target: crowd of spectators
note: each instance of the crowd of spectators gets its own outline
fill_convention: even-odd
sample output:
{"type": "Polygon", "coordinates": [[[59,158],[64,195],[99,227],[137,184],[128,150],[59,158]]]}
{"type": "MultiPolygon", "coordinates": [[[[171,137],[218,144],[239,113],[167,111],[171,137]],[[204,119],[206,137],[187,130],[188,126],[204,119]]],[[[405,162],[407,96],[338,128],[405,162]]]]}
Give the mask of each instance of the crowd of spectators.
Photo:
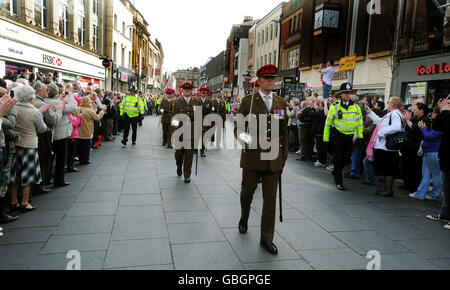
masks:
{"type": "MultiPolygon", "coordinates": [[[[376,186],[378,182],[381,188],[376,192],[382,196],[394,196],[394,180],[401,180],[399,188],[408,191],[410,197],[415,199],[442,202],[442,210],[440,215],[429,215],[428,219],[450,222],[450,214],[448,204],[450,157],[449,151],[450,121],[450,98],[445,96],[433,107],[428,105],[421,99],[417,100],[411,105],[405,105],[401,98],[396,97],[390,98],[387,107],[382,99],[367,97],[360,100],[357,96],[353,96],[351,102],[360,106],[364,122],[364,142],[357,142],[357,135],[355,134],[353,151],[345,178],[360,180],[366,186],[376,186]],[[387,136],[402,132],[408,142],[399,150],[389,150],[386,146],[387,136]]],[[[310,162],[316,167],[321,167],[333,172],[332,137],[329,144],[325,145],[323,141],[324,127],[330,106],[334,106],[340,101],[338,96],[326,99],[316,94],[311,95],[306,91],[302,102],[295,98],[291,100],[287,108],[289,140],[289,151],[299,154],[298,160],[304,162],[310,162]]]]}
{"type": "Polygon", "coordinates": [[[8,73],[0,82],[0,210],[0,224],[14,221],[20,218],[16,214],[34,211],[37,207],[32,200],[35,196],[51,193],[52,189],[70,186],[65,174],[78,172],[76,165],[83,166],[91,163],[90,153],[102,146],[102,142],[112,142],[123,128],[119,107],[124,94],[96,88],[91,82],[85,87],[75,84],[61,82],[57,73],[33,74],[24,68],[16,74],[8,73]]]}

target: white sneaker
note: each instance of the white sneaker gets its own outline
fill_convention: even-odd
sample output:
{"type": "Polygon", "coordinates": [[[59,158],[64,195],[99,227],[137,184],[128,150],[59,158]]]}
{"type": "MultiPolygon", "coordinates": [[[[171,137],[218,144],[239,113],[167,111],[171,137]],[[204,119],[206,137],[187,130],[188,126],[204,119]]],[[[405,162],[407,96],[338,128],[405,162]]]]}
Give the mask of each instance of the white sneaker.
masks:
{"type": "Polygon", "coordinates": [[[4,231],[2,230],[4,229],[0,227],[0,232],[4,231]]]}
{"type": "Polygon", "coordinates": [[[299,150],[294,154],[299,154],[300,156],[301,152],[301,149],[299,150]]]}
{"type": "Polygon", "coordinates": [[[334,165],[332,164],[330,165],[326,168],[328,171],[333,171],[334,169],[334,165]]]}
{"type": "Polygon", "coordinates": [[[433,198],[427,194],[425,197],[426,200],[431,201],[436,201],[440,202],[441,200],[442,199],[437,199],[433,198]]]}
{"type": "Polygon", "coordinates": [[[0,231],[0,237],[4,236],[3,235],[2,231],[1,233],[0,231]]]}
{"type": "Polygon", "coordinates": [[[446,225],[443,227],[448,230],[450,230],[450,223],[446,225]]]}
{"type": "Polygon", "coordinates": [[[313,165],[316,167],[325,167],[327,166],[323,164],[318,161],[313,165]]]}
{"type": "Polygon", "coordinates": [[[423,201],[424,199],[421,198],[416,195],[416,193],[412,193],[414,194],[410,194],[409,197],[411,197],[411,198],[423,201]]]}

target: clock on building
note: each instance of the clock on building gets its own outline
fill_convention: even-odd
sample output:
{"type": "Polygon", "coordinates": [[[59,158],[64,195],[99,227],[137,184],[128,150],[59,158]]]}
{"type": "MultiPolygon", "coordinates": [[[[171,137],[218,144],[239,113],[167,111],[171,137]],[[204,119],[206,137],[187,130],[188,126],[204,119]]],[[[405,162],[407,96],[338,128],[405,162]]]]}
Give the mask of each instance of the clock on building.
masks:
{"type": "Polygon", "coordinates": [[[316,7],[315,19],[314,24],[314,36],[325,35],[332,35],[337,33],[339,28],[340,16],[340,8],[338,5],[330,3],[323,3],[316,7]]]}

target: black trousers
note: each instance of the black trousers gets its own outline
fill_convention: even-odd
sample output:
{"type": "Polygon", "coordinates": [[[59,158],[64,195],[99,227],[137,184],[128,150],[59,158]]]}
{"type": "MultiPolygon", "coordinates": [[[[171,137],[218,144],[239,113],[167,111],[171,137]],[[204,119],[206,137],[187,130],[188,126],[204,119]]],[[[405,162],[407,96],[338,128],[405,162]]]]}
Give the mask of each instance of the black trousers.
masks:
{"type": "MultiPolygon", "coordinates": [[[[53,142],[53,147],[55,155],[56,161],[55,176],[54,181],[54,185],[60,185],[65,183],[65,164],[68,148],[68,138],[64,138],[66,139],[58,140],[53,142]]],[[[53,158],[51,162],[50,164],[54,163],[53,162],[53,158]]]]}
{"type": "Polygon", "coordinates": [[[322,164],[326,165],[327,163],[327,147],[325,143],[323,141],[323,136],[315,135],[314,138],[315,138],[316,146],[318,153],[319,158],[318,161],[322,164]]]}
{"type": "Polygon", "coordinates": [[[52,155],[52,147],[51,140],[52,136],[51,132],[46,132],[38,135],[38,153],[40,165],[43,184],[48,184],[51,167],[52,161],[54,159],[52,155]]]}
{"type": "Polygon", "coordinates": [[[90,160],[90,152],[92,143],[92,139],[77,139],[77,147],[79,159],[81,165],[87,164],[90,160]]]}
{"type": "Polygon", "coordinates": [[[354,135],[347,135],[337,132],[333,141],[333,147],[334,167],[334,171],[335,181],[337,185],[343,185],[343,170],[346,165],[351,163],[351,157],[353,150],[353,141],[354,135]]]}
{"type": "Polygon", "coordinates": [[[124,115],[124,127],[125,127],[124,131],[123,140],[128,143],[128,139],[130,130],[130,126],[131,126],[133,131],[132,134],[132,142],[136,142],[137,138],[137,127],[139,119],[139,117],[130,118],[128,115],[124,115]]]}
{"type": "Polygon", "coordinates": [[[402,152],[401,164],[403,173],[403,178],[405,185],[408,189],[410,193],[416,192],[421,183],[422,177],[422,167],[423,163],[422,158],[411,152],[405,154],[402,152]]]}
{"type": "Polygon", "coordinates": [[[68,142],[68,150],[67,159],[68,169],[70,169],[74,167],[74,159],[76,155],[77,151],[77,140],[75,139],[69,139],[68,142]]]}

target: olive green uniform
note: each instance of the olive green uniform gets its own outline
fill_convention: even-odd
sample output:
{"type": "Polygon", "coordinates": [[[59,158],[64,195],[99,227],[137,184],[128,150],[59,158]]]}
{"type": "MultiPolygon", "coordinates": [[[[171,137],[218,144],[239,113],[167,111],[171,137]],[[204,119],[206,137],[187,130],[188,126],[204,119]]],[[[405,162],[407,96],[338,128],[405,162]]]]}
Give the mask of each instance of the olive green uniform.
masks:
{"type": "MultiPolygon", "coordinates": [[[[200,107],[197,109],[201,109],[202,105],[202,101],[192,96],[188,104],[183,96],[173,103],[173,108],[171,114],[171,119],[178,114],[184,114],[190,117],[191,123],[191,148],[182,148],[175,151],[175,158],[178,168],[183,167],[184,178],[191,176],[192,165],[193,161],[194,149],[194,107],[200,107]]],[[[183,141],[183,136],[179,141],[183,141]]],[[[182,127],[182,121],[179,127],[182,127]]]]}
{"type": "MultiPolygon", "coordinates": [[[[255,94],[253,108],[251,113],[257,116],[258,129],[260,124],[259,115],[268,113],[279,116],[279,125],[280,127],[279,136],[273,136],[270,131],[271,125],[271,119],[267,118],[267,126],[268,130],[264,132],[258,132],[258,134],[267,134],[267,140],[278,138],[280,148],[278,157],[274,160],[269,161],[261,160],[261,153],[271,151],[269,150],[263,150],[259,148],[255,150],[243,150],[241,157],[241,167],[243,170],[243,177],[241,195],[241,206],[242,220],[246,225],[248,222],[252,200],[260,178],[262,179],[263,200],[264,198],[261,226],[261,241],[273,241],[275,226],[276,207],[278,183],[288,156],[287,120],[286,117],[286,104],[285,100],[274,95],[273,100],[272,107],[269,111],[263,100],[259,94],[255,94]],[[275,110],[278,110],[278,114],[275,114],[275,110]]],[[[251,96],[243,97],[238,113],[247,116],[250,114],[251,100],[251,96]]],[[[239,132],[237,132],[237,124],[235,124],[235,137],[237,138],[239,132]]],[[[259,139],[259,137],[253,136],[253,140],[259,139]]]]}
{"type": "MultiPolygon", "coordinates": [[[[200,97],[199,99],[202,103],[202,124],[204,120],[209,114],[213,113],[213,104],[212,100],[208,99],[206,99],[202,100],[200,97]]],[[[205,145],[203,142],[205,134],[213,127],[209,126],[204,126],[203,124],[202,129],[202,145],[201,154],[203,155],[205,151],[205,145]]]]}
{"type": "Polygon", "coordinates": [[[171,118],[172,104],[173,100],[170,100],[166,98],[164,98],[161,103],[160,108],[159,108],[162,115],[161,116],[161,120],[163,132],[163,147],[167,144],[170,148],[171,146],[171,118]]]}

